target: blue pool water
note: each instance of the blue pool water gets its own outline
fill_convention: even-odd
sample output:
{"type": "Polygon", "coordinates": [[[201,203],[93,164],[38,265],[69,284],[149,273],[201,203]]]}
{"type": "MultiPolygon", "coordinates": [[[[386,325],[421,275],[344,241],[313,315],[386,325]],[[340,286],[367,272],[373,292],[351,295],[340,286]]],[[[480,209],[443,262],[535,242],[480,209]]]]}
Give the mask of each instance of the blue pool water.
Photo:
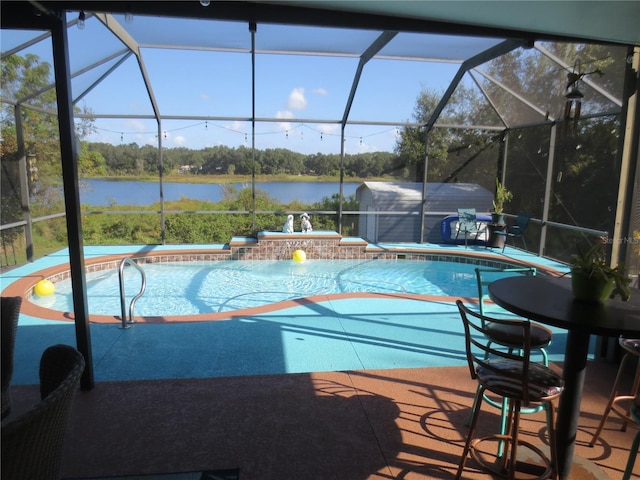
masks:
{"type": "MultiPolygon", "coordinates": [[[[474,264],[438,261],[392,260],[308,260],[302,264],[291,261],[233,261],[152,263],[143,265],[147,280],[146,291],[135,305],[135,316],[185,315],[222,312],[254,307],[276,302],[322,294],[353,292],[406,293],[453,296],[477,296],[475,279],[474,264]]],[[[117,270],[87,273],[87,285],[89,313],[102,315],[120,315],[120,288],[117,270]]],[[[61,311],[73,311],[70,281],[57,282],[55,295],[44,297],[33,296],[32,301],[41,306],[61,311]]],[[[125,269],[125,292],[128,302],[140,291],[141,275],[136,269],[129,267],[125,269]]]]}

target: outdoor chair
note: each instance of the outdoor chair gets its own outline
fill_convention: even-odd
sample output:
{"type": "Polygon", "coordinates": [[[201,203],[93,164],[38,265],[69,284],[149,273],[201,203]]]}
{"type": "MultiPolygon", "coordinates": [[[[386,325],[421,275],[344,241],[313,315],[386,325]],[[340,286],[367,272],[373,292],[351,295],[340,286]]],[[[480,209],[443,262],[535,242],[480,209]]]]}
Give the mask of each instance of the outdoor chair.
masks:
{"type": "Polygon", "coordinates": [[[529,223],[532,215],[528,213],[520,213],[517,217],[514,225],[507,227],[505,234],[506,235],[505,240],[503,247],[503,253],[506,246],[508,238],[514,238],[514,247],[515,245],[515,238],[520,238],[523,244],[524,250],[527,250],[526,240],[525,239],[524,234],[529,223]]]}
{"type": "Polygon", "coordinates": [[[82,354],[72,347],[64,345],[57,345],[46,348],[40,362],[40,389],[41,401],[24,414],[2,426],[1,435],[1,448],[2,480],[10,480],[39,479],[44,480],[60,478],[60,471],[64,437],[75,393],[78,387],[85,364],[82,354]]]}
{"type": "MultiPolygon", "coordinates": [[[[490,283],[501,278],[518,275],[536,276],[537,271],[536,267],[518,267],[514,268],[475,268],[478,295],[479,311],[482,319],[489,315],[529,322],[531,335],[531,349],[540,353],[543,366],[548,366],[548,355],[545,349],[552,343],[552,332],[547,328],[539,324],[530,322],[521,318],[514,318],[514,314],[492,303],[486,303],[489,298],[487,287],[490,283]]],[[[487,341],[505,347],[510,353],[518,349],[521,344],[521,332],[519,328],[514,328],[500,324],[484,325],[487,332],[487,341]]],[[[484,400],[491,405],[501,409],[501,434],[505,433],[507,425],[508,403],[507,399],[503,397],[501,402],[497,402],[486,396],[484,400]]],[[[520,413],[528,414],[540,412],[543,407],[539,405],[532,408],[523,408],[520,413]]],[[[480,391],[480,386],[478,386],[474,405],[479,401],[480,391]]],[[[472,417],[471,413],[467,424],[471,424],[472,417]]],[[[502,451],[502,445],[499,446],[499,455],[502,451]]]]}
{"type": "Polygon", "coordinates": [[[10,385],[13,372],[15,343],[22,297],[1,297],[1,331],[0,335],[1,347],[1,418],[3,419],[7,417],[11,410],[10,385]]]}
{"type": "Polygon", "coordinates": [[[544,466],[528,465],[529,473],[538,467],[540,472],[535,478],[555,478],[557,474],[556,445],[553,401],[559,397],[564,388],[564,383],[560,376],[544,365],[530,361],[531,345],[531,323],[527,321],[508,319],[489,318],[471,310],[458,299],[457,304],[464,326],[466,355],[472,379],[478,380],[479,386],[478,400],[472,408],[472,419],[456,478],[460,478],[465,467],[469,453],[490,472],[512,479],[515,477],[517,451],[519,446],[525,446],[539,457],[544,466]],[[485,391],[507,399],[509,407],[506,434],[494,434],[474,439],[474,435],[485,391]],[[521,406],[527,407],[534,404],[543,405],[546,415],[550,457],[547,457],[541,449],[528,442],[519,439],[519,426],[521,406]],[[485,341],[491,334],[490,326],[498,326],[519,335],[520,341],[513,349],[507,350],[493,347],[494,343],[485,341]],[[486,449],[478,449],[479,443],[488,441],[505,442],[505,453],[494,457],[488,454],[486,449]]]}
{"type": "MultiPolygon", "coordinates": [[[[522,275],[534,276],[538,273],[535,267],[484,268],[477,267],[475,271],[479,306],[479,313],[484,316],[490,315],[496,317],[506,317],[514,319],[514,314],[491,302],[488,293],[488,286],[494,281],[511,276],[522,275]]],[[[519,329],[508,329],[500,325],[488,325],[489,340],[509,348],[514,348],[520,344],[519,329]]],[[[533,322],[531,327],[532,333],[531,344],[532,350],[538,350],[542,357],[542,363],[548,366],[548,357],[545,348],[549,346],[552,340],[552,332],[544,326],[533,322]]],[[[517,319],[526,321],[518,316],[517,319]]]]}
{"type": "Polygon", "coordinates": [[[634,399],[640,391],[640,339],[635,339],[620,337],[619,342],[620,347],[626,352],[621,361],[615,381],[608,401],[598,427],[589,445],[592,446],[596,443],[601,433],[608,416],[612,412],[619,416],[623,421],[621,431],[625,431],[628,423],[634,421],[630,407],[623,408],[620,402],[627,402],[634,399]],[[619,385],[624,375],[628,361],[635,357],[638,363],[636,369],[635,377],[631,392],[626,395],[621,395],[619,391],[619,385]]]}
{"type": "Polygon", "coordinates": [[[476,209],[458,209],[458,227],[456,235],[456,241],[460,234],[464,232],[465,248],[467,248],[469,234],[475,234],[476,238],[482,230],[481,226],[480,228],[477,220],[476,209]]]}

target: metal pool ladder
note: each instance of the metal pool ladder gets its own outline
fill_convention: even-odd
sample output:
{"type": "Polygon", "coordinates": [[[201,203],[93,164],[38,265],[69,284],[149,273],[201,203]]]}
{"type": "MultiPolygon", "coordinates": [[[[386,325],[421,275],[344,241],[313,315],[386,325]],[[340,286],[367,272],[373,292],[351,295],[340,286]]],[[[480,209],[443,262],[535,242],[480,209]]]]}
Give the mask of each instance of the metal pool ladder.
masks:
{"type": "Polygon", "coordinates": [[[131,324],[135,322],[133,313],[135,302],[144,294],[146,287],[146,276],[144,270],[134,261],[129,257],[124,257],[120,263],[119,268],[120,299],[121,303],[122,328],[125,329],[129,328],[131,324]],[[124,279],[124,268],[127,264],[133,266],[141,273],[142,281],[140,292],[135,296],[133,298],[129,306],[129,319],[127,319],[125,304],[126,300],[125,298],[124,279]]]}

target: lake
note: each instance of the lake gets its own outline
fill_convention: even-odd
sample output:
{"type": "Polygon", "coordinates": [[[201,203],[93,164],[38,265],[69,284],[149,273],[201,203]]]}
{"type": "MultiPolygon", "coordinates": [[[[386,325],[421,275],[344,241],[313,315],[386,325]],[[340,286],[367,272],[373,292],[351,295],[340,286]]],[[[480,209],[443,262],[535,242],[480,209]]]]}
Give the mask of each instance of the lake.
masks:
{"type": "MultiPolygon", "coordinates": [[[[114,204],[138,206],[149,205],[160,201],[159,183],[132,181],[111,181],[107,180],[83,179],[80,183],[80,202],[92,206],[106,206],[114,204]]],[[[283,203],[289,203],[295,200],[309,204],[321,201],[325,197],[329,198],[334,194],[339,194],[339,182],[264,182],[256,184],[256,188],[265,192],[271,197],[283,203]]],[[[220,202],[223,198],[223,190],[221,184],[209,183],[185,183],[163,182],[164,201],[173,201],[185,198],[210,202],[220,202]]],[[[343,187],[344,196],[353,195],[361,182],[344,182],[343,187]]],[[[234,186],[237,190],[251,186],[247,183],[224,184],[225,187],[234,186]]]]}

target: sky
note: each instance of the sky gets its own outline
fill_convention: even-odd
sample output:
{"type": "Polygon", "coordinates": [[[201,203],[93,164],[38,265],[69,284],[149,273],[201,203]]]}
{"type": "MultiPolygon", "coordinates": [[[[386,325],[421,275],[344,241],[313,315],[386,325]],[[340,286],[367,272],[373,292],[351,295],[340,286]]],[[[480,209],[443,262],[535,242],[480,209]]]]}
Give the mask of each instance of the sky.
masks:
{"type": "MultiPolygon", "coordinates": [[[[131,31],[134,38],[143,39],[142,58],[162,117],[182,117],[182,120],[163,119],[160,128],[155,119],[133,118],[96,119],[94,132],[85,140],[118,144],[135,143],[157,145],[159,131],[165,148],[183,147],[197,149],[219,145],[251,147],[254,141],[257,149],[286,148],[303,153],[340,153],[341,126],[335,122],[343,117],[358,65],[358,57],[349,54],[348,47],[360,51],[368,46],[381,32],[354,32],[334,29],[323,33],[329,47],[317,41],[317,31],[308,33],[300,29],[288,31],[289,38],[276,37],[276,28],[258,26],[255,45],[271,51],[267,54],[257,54],[255,61],[255,118],[274,120],[267,122],[256,122],[254,138],[250,118],[253,110],[251,55],[237,51],[246,47],[250,36],[246,24],[230,24],[211,34],[210,24],[196,22],[179,32],[169,31],[169,26],[134,17],[125,27],[131,31]],[[214,52],[193,48],[153,48],[160,40],[184,47],[190,41],[189,36],[195,37],[194,44],[211,42],[222,49],[214,52]],[[295,49],[317,50],[314,55],[292,54],[295,49]],[[324,55],[329,48],[332,55],[324,55]]],[[[403,122],[412,122],[417,99],[424,88],[442,93],[459,67],[459,63],[400,60],[372,59],[365,66],[348,116],[351,121],[386,123],[382,125],[348,125],[345,130],[345,151],[350,154],[378,151],[393,151],[403,122]]],[[[132,54],[78,101],[77,105],[99,115],[152,115],[153,111],[136,58],[132,54]]],[[[69,28],[71,71],[82,69],[123,49],[123,45],[95,18],[89,17],[84,29],[69,28]]],[[[100,78],[121,57],[117,57],[72,79],[73,96],[77,97],[100,78]]],[[[3,53],[34,34],[3,30],[1,40],[3,53]]],[[[51,63],[50,41],[46,39],[28,49],[51,63]]],[[[416,41],[405,38],[406,48],[415,48],[416,41]]]]}

